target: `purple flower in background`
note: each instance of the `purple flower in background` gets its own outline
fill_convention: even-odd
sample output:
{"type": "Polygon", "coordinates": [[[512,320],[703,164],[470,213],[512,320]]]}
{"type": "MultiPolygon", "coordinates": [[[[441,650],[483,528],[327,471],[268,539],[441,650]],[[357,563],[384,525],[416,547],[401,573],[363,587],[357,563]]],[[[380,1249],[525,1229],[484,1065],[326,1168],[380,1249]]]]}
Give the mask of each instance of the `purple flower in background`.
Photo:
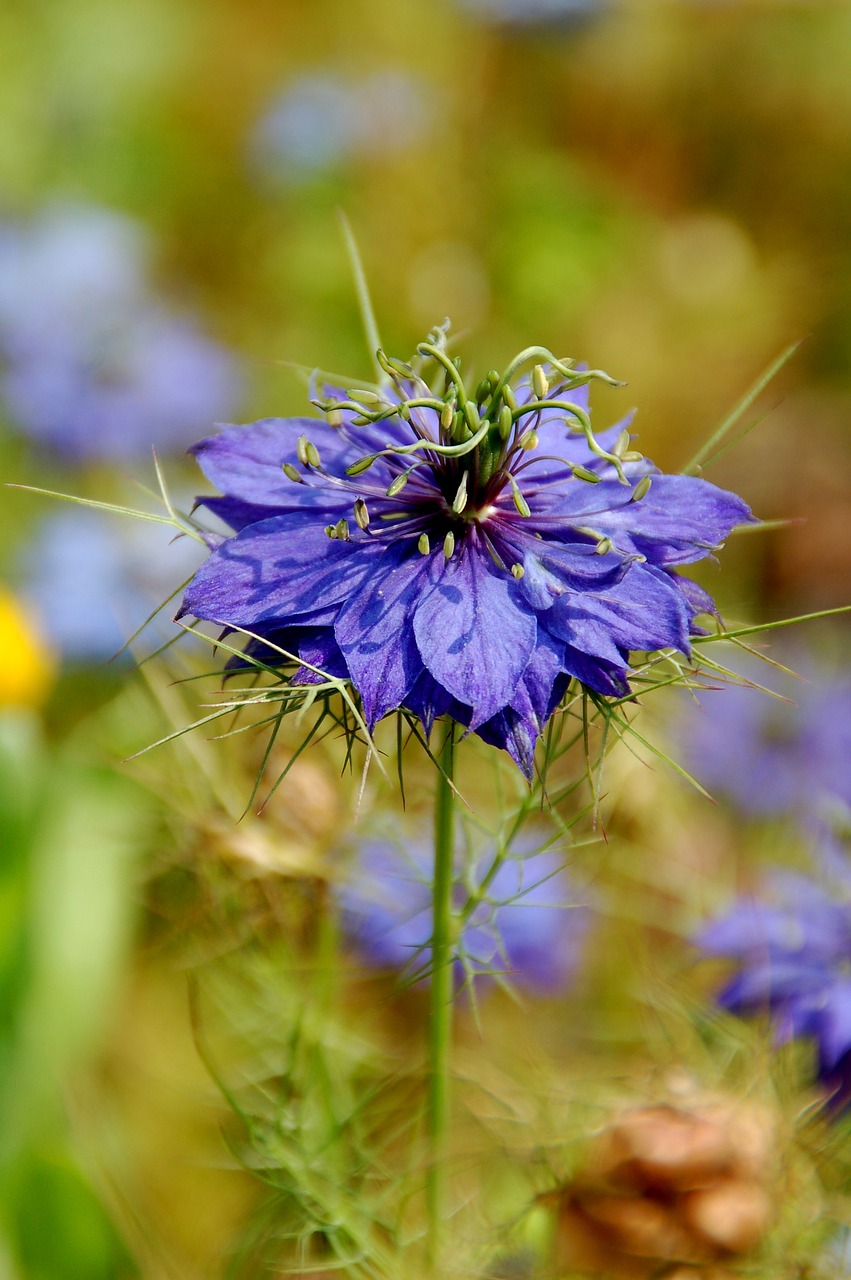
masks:
{"type": "MultiPolygon", "coordinates": [[[[493,376],[474,402],[454,380],[442,401],[416,376],[396,370],[396,389],[330,394],[322,404],[329,419],[270,419],[226,429],[193,448],[203,470],[225,495],[202,502],[236,530],[204,563],[186,592],[180,613],[255,633],[245,652],[281,661],[261,640],[268,639],[312,667],[355,684],[370,728],[389,712],[405,707],[429,730],[436,716],[448,714],[487,742],[506,749],[529,776],[538,737],[573,678],[601,695],[627,694],[630,653],[671,647],[686,655],[695,614],[715,610],[710,597],[676,569],[706,556],[736,526],[753,518],[742,500],[698,478],[662,475],[630,447],[629,418],[595,440],[588,415],[587,375],[559,364],[548,376],[538,365],[532,383],[493,376]]],[[[303,664],[292,677],[296,683],[317,683],[318,676],[303,664]]]]}
{"type": "Polygon", "coordinates": [[[794,1037],[811,1037],[817,1044],[819,1078],[831,1090],[835,1107],[845,1106],[851,1099],[851,902],[847,874],[841,898],[803,875],[777,875],[769,882],[765,898],[743,897],[730,912],[710,923],[694,941],[708,955],[731,957],[737,961],[737,971],[717,996],[721,1006],[737,1014],[747,1015],[770,1012],[774,1016],[776,1039],[782,1043],[794,1037]]]}
{"type": "Polygon", "coordinates": [[[601,16],[609,6],[608,0],[460,0],[461,6],[484,18],[509,26],[565,26],[577,24],[601,16]]]}
{"type": "Polygon", "coordinates": [[[424,133],[433,114],[425,84],[404,71],[389,68],[357,81],[319,70],[293,79],[275,98],[255,126],[248,143],[252,164],[267,177],[291,181],[300,181],[361,155],[381,155],[400,151],[416,142],[424,133]]]}
{"type": "MultiPolygon", "coordinates": [[[[459,945],[468,974],[507,973],[525,989],[546,994],[565,988],[576,971],[590,924],[590,909],[578,896],[560,857],[553,850],[506,857],[464,925],[459,945]]],[[[346,877],[337,888],[346,931],[368,961],[378,967],[416,972],[428,964],[432,922],[430,872],[433,853],[423,842],[403,847],[389,839],[366,841],[357,847],[346,877]]],[[[462,910],[471,888],[479,887],[494,857],[494,848],[478,850],[471,873],[456,882],[454,893],[456,911],[462,910]]]]}
{"type": "MultiPolygon", "coordinates": [[[[174,530],[155,523],[108,520],[98,513],[78,509],[57,511],[42,522],[32,542],[24,550],[21,566],[21,592],[67,663],[104,662],[118,651],[173,587],[175,556],[187,577],[197,565],[204,549],[187,537],[174,541],[174,530]]],[[[173,635],[173,629],[162,621],[159,629],[155,622],[146,634],[148,645],[159,644],[173,635]]]]}
{"type": "Polygon", "coordinates": [[[747,684],[730,684],[700,697],[698,709],[687,714],[680,730],[683,754],[691,770],[708,789],[725,796],[744,813],[758,817],[817,814],[825,800],[832,797],[851,807],[851,674],[831,675],[806,659],[800,662],[793,656],[787,661],[807,677],[796,679],[757,661],[738,668],[739,673],[784,695],[781,700],[747,684]]]}
{"type": "Polygon", "coordinates": [[[148,452],[152,445],[168,452],[183,448],[209,419],[236,402],[240,383],[233,358],[199,333],[192,323],[167,312],[146,290],[146,243],[138,225],[118,214],[88,206],[49,206],[28,224],[7,224],[0,228],[0,396],[12,420],[30,436],[70,458],[125,458],[148,452]]]}

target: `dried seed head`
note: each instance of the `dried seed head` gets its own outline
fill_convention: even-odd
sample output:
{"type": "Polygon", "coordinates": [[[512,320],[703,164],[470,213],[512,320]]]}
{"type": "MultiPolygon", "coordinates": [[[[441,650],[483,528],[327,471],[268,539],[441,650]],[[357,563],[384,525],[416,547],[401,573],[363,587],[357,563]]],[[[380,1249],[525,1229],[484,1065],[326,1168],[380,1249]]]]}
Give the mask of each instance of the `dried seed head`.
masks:
{"type": "Polygon", "coordinates": [[[646,1277],[679,1262],[709,1268],[688,1273],[692,1280],[721,1280],[726,1273],[713,1271],[713,1263],[744,1253],[760,1243],[771,1226],[774,1210],[770,1187],[775,1156],[775,1127],[768,1113],[751,1104],[737,1104],[724,1100],[688,1108],[663,1105],[632,1108],[616,1117],[592,1144],[585,1168],[553,1199],[557,1206],[556,1247],[558,1271],[578,1271],[622,1277],[646,1277]]]}

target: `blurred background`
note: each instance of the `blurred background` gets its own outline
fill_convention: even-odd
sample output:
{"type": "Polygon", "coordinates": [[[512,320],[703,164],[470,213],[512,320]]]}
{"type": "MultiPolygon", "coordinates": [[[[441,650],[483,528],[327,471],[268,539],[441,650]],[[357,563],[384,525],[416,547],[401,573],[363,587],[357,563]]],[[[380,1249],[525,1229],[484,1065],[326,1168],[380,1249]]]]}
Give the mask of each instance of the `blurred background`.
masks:
{"type": "MultiPolygon", "coordinates": [[[[793,342],[802,345],[740,420],[758,426],[706,472],[779,527],[736,536],[704,577],[728,622],[753,622],[839,606],[851,600],[851,10],[845,0],[434,0],[122,0],[8,0],[0,6],[0,477],[4,480],[157,511],[154,446],[177,501],[189,505],[200,482],[184,449],[218,422],[303,412],[304,384],[290,363],[368,377],[369,363],[337,211],[345,211],[359,244],[386,350],[405,359],[433,325],[449,315],[465,366],[483,374],[532,342],[603,368],[629,386],[594,394],[598,425],[638,405],[639,445],[666,469],[680,470],[774,359],[793,342]]],[[[226,1258],[257,1194],[219,1138],[225,1107],[196,1053],[187,1018],[186,972],[307,924],[285,883],[323,884],[322,860],[351,822],[356,785],[340,782],[333,746],[304,757],[262,817],[235,823],[249,799],[259,747],[186,740],[123,766],[118,762],[188,719],[184,692],[156,662],[134,675],[121,645],[192,571],[198,556],[164,529],[5,488],[0,520],[0,1278],[203,1277],[225,1274],[226,1258]]],[[[672,778],[650,784],[626,764],[615,772],[612,877],[661,879],[665,896],[683,902],[695,868],[729,868],[742,808],[712,811],[672,778]],[[661,785],[672,789],[663,835],[649,835],[661,785]]],[[[848,678],[847,631],[818,621],[795,638],[814,685],[848,678]]],[[[170,637],[170,623],[155,621],[134,651],[139,658],[170,637]]],[[[770,724],[753,750],[799,731],[770,724]]],[[[718,752],[696,758],[713,790],[718,752]]],[[[708,903],[684,904],[684,934],[708,903]]],[[[757,861],[772,840],[759,827],[757,861]]]]}

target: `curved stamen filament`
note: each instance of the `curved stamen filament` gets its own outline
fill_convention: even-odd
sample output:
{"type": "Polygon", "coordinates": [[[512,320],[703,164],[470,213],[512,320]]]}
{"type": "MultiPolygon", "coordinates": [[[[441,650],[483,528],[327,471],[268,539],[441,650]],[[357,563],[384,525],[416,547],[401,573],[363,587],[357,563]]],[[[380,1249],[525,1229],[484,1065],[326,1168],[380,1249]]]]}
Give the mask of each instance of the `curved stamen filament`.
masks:
{"type": "Polygon", "coordinates": [[[518,407],[512,415],[517,420],[530,412],[539,412],[545,409],[554,409],[563,411],[575,417],[585,436],[589,449],[597,456],[609,462],[616,470],[620,483],[629,484],[624,472],[621,457],[603,448],[594,435],[589,416],[579,405],[568,401],[548,400],[532,401],[518,407]]]}
{"type": "MultiPolygon", "coordinates": [[[[380,457],[407,456],[422,448],[444,457],[462,457],[476,449],[485,438],[492,425],[489,421],[485,420],[479,430],[467,440],[455,445],[445,445],[426,440],[418,440],[409,445],[390,446],[371,455],[367,455],[369,459],[368,466],[380,457]]],[[[366,457],[351,465],[365,470],[366,457]]],[[[351,468],[347,468],[347,473],[352,475],[351,468]]]]}

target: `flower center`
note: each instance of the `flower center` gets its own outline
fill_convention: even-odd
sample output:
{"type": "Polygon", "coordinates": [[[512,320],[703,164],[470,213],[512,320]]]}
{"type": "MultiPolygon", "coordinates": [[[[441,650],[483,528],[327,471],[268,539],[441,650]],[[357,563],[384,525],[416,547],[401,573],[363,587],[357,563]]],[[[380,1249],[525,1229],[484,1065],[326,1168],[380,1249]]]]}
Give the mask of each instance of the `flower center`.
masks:
{"type": "MultiPolygon", "coordinates": [[[[629,485],[622,464],[642,458],[630,450],[630,436],[625,430],[610,451],[593,434],[588,413],[571,393],[594,379],[622,386],[602,371],[577,370],[572,360],[560,360],[545,348],[533,347],[520,352],[501,374],[492,369],[471,392],[461,377],[459,360],[447,352],[447,323],[432,332],[409,364],[376,352],[383,379],[372,387],[352,387],[343,398],[316,399],[312,402],[326,414],[330,426],[344,427],[355,441],[358,428],[373,428],[385,421],[396,423],[395,439],[377,451],[365,454],[347,467],[346,476],[353,480],[380,459],[392,460],[396,472],[385,493],[393,499],[412,481],[410,490],[398,511],[384,512],[380,519],[406,521],[425,555],[432,545],[422,530],[429,492],[439,491],[438,512],[447,556],[452,553],[455,537],[472,524],[483,525],[497,512],[497,499],[508,487],[515,510],[523,518],[532,514],[521,487],[527,454],[539,447],[538,427],[561,418],[567,432],[583,436],[592,458],[590,468],[561,458],[565,477],[597,484],[610,466],[621,484],[629,485]],[[400,418],[410,427],[410,442],[398,442],[400,418]]],[[[322,468],[316,448],[303,435],[299,442],[298,458],[305,468],[322,468]]],[[[355,503],[355,521],[365,530],[370,520],[362,498],[355,503]]],[[[330,537],[348,537],[347,522],[327,527],[330,537]]],[[[284,471],[297,482],[303,477],[289,464],[284,471]]],[[[334,484],[347,483],[343,477],[328,477],[334,484]]]]}

